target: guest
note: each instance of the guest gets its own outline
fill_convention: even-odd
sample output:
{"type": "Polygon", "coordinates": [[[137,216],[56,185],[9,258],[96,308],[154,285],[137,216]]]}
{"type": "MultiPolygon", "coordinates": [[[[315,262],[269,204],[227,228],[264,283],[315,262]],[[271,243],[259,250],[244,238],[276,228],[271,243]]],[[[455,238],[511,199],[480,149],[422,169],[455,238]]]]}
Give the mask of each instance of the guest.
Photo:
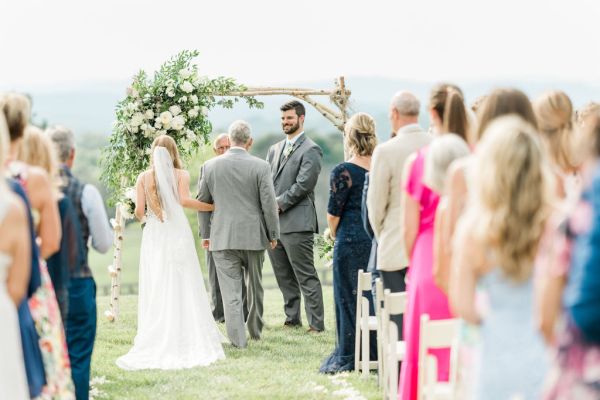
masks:
{"type": "MultiPolygon", "coordinates": [[[[17,306],[22,303],[27,294],[31,267],[30,234],[25,206],[21,200],[9,190],[4,180],[0,178],[0,236],[2,240],[0,244],[0,323],[0,352],[3,358],[0,364],[0,398],[21,400],[30,398],[19,329],[19,321],[17,311],[17,306]]],[[[0,119],[0,176],[4,175],[5,156],[8,149],[8,134],[3,115],[0,119]]]]}
{"type": "MultiPolygon", "coordinates": [[[[216,266],[212,254],[208,249],[208,245],[204,246],[210,290],[213,316],[216,322],[225,322],[222,298],[216,270],[216,266]]],[[[202,243],[207,244],[210,238],[207,236],[210,231],[210,221],[212,217],[212,212],[198,212],[199,230],[200,236],[204,239],[202,243]]],[[[212,147],[214,153],[217,157],[226,153],[230,148],[230,141],[227,133],[221,133],[214,139],[212,147]]],[[[248,315],[246,285],[242,285],[242,292],[244,315],[245,321],[248,315]]],[[[199,175],[198,185],[200,185],[203,173],[202,168],[199,175]]]]}
{"type": "MultiPolygon", "coordinates": [[[[402,292],[406,290],[405,277],[409,263],[409,255],[404,252],[400,221],[402,213],[401,208],[402,191],[401,187],[404,164],[409,155],[428,144],[432,137],[421,128],[418,123],[420,108],[420,101],[410,92],[402,91],[395,94],[392,98],[389,113],[389,119],[392,127],[392,131],[396,133],[392,139],[376,147],[373,156],[367,202],[369,214],[369,219],[378,243],[377,254],[377,267],[380,273],[384,288],[394,292],[402,292]]],[[[393,316],[394,320],[398,326],[399,334],[402,338],[402,316],[393,316]]]]}
{"type": "Polygon", "coordinates": [[[598,231],[600,224],[599,214],[600,206],[598,195],[600,186],[600,109],[592,110],[585,117],[582,153],[590,155],[584,171],[586,181],[584,193],[568,220],[562,222],[558,230],[554,224],[544,237],[537,259],[539,288],[538,308],[541,331],[552,351],[552,362],[544,390],[544,399],[567,399],[590,400],[600,398],[600,292],[598,251],[600,247],[598,231]]]}
{"type": "Polygon", "coordinates": [[[318,233],[318,224],[316,212],[314,190],[321,170],[322,150],[304,133],[305,108],[303,104],[297,101],[291,101],[281,107],[281,125],[287,138],[270,147],[267,160],[271,166],[278,206],[281,236],[275,249],[267,249],[278,285],[283,295],[286,318],[283,326],[292,327],[301,326],[301,292],[304,297],[305,309],[309,326],[308,333],[317,333],[325,330],[322,288],[314,263],[314,233],[318,233]]]}
{"type": "MultiPolygon", "coordinates": [[[[450,261],[452,257],[452,241],[457,222],[464,209],[468,195],[468,186],[467,177],[473,157],[465,157],[453,163],[449,169],[447,186],[447,201],[443,201],[438,208],[438,215],[444,219],[444,228],[439,231],[441,236],[438,244],[445,248],[436,247],[433,252],[440,257],[434,256],[434,276],[437,284],[444,293],[448,293],[450,261]]],[[[489,124],[495,119],[503,115],[516,114],[536,128],[537,124],[530,100],[522,91],[510,88],[500,88],[492,91],[485,99],[478,109],[478,124],[475,139],[475,145],[480,141],[489,124]]]]}
{"type": "MultiPolygon", "coordinates": [[[[428,148],[422,148],[407,158],[403,172],[403,199],[401,220],[405,253],[410,255],[407,290],[408,305],[404,317],[404,338],[407,344],[406,357],[402,364],[400,380],[400,398],[410,400],[416,398],[418,377],[420,320],[423,314],[428,314],[432,320],[451,318],[446,295],[433,282],[433,231],[434,219],[440,196],[423,182],[424,168],[428,154],[428,148]]],[[[433,88],[430,98],[429,111],[436,135],[443,135],[451,132],[457,135],[466,142],[469,129],[466,107],[460,89],[453,85],[441,84],[433,88]]],[[[449,363],[449,349],[442,349],[430,352],[438,359],[438,380],[448,381],[449,363]]]]}
{"type": "Polygon", "coordinates": [[[534,128],[518,116],[508,116],[497,119],[489,125],[478,148],[473,162],[471,196],[464,215],[457,228],[452,271],[456,276],[452,278],[451,297],[454,311],[469,323],[480,324],[481,352],[475,393],[477,399],[504,400],[512,398],[537,399],[540,395],[541,385],[547,369],[547,361],[541,336],[537,331],[533,312],[534,302],[532,275],[534,259],[550,209],[551,191],[550,178],[546,160],[534,128]],[[486,297],[488,308],[483,310],[476,306],[476,292],[478,285],[486,297]]]}
{"type": "MultiPolygon", "coordinates": [[[[350,118],[345,127],[345,143],[352,157],[348,161],[337,165],[332,172],[327,219],[332,238],[334,237],[333,272],[334,297],[336,316],[336,348],[323,362],[320,368],[320,373],[334,373],[353,370],[355,359],[356,297],[358,269],[363,269],[368,264],[371,241],[361,222],[361,202],[365,175],[370,169],[372,153],[377,143],[374,119],[366,113],[357,113],[350,118]]],[[[375,359],[377,353],[375,340],[371,340],[370,358],[375,359]]]]}
{"type": "Polygon", "coordinates": [[[581,108],[576,111],[576,119],[578,126],[582,129],[586,129],[591,123],[593,126],[593,121],[595,117],[600,111],[600,104],[595,102],[589,102],[581,108]],[[592,119],[588,121],[588,118],[592,119]]]}
{"type": "Polygon", "coordinates": [[[70,271],[69,294],[69,309],[66,324],[67,343],[71,360],[73,378],[77,400],[88,399],[89,393],[90,366],[96,331],[96,286],[88,260],[90,237],[93,248],[102,253],[106,253],[112,246],[112,233],[102,198],[97,188],[90,184],[84,184],[71,173],[76,154],[74,137],[72,131],[62,126],[55,126],[48,129],[46,133],[56,145],[59,162],[61,163],[60,174],[64,182],[62,189],[65,197],[69,199],[77,211],[79,226],[79,232],[75,235],[83,240],[78,240],[79,264],[70,271]]]}
{"type": "Polygon", "coordinates": [[[62,234],[59,251],[50,257],[47,262],[48,271],[57,297],[63,321],[67,319],[69,271],[76,267],[78,261],[78,241],[83,239],[75,235],[79,230],[77,216],[72,204],[69,199],[62,194],[59,189],[58,164],[55,147],[49,138],[38,128],[30,125],[26,128],[21,148],[18,155],[19,160],[31,166],[39,167],[45,170],[54,186],[55,195],[58,200],[58,205],[60,214],[62,234]]]}
{"type": "Polygon", "coordinates": [[[557,192],[560,198],[564,200],[563,205],[568,208],[574,204],[579,195],[581,184],[578,173],[581,162],[574,146],[577,139],[577,135],[574,118],[574,110],[570,98],[562,91],[553,91],[545,94],[534,102],[534,109],[538,124],[538,128],[545,149],[549,154],[552,167],[557,180],[557,192]]]}
{"type": "MultiPolygon", "coordinates": [[[[61,238],[60,221],[56,197],[47,173],[38,167],[32,167],[17,160],[25,129],[30,116],[30,102],[24,95],[14,93],[4,94],[2,101],[3,105],[2,109],[8,125],[11,142],[8,159],[8,168],[12,176],[20,182],[30,199],[34,221],[34,226],[40,246],[40,258],[47,258],[58,250],[61,238]]],[[[29,301],[29,307],[40,338],[40,345],[46,377],[46,384],[43,390],[43,396],[69,398],[73,397],[73,386],[64,330],[59,307],[50,277],[44,260],[40,259],[39,265],[41,285],[29,301]]]]}

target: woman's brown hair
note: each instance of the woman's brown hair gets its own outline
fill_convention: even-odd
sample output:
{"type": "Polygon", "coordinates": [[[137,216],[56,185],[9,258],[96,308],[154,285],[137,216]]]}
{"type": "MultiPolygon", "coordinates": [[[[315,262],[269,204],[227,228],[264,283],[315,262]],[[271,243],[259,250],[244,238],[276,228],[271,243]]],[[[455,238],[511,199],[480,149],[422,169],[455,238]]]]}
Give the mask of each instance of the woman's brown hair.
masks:
{"type": "Polygon", "coordinates": [[[537,123],[534,111],[531,103],[528,97],[522,91],[512,88],[499,88],[494,90],[488,95],[477,113],[478,121],[478,130],[476,138],[479,141],[492,120],[504,115],[515,114],[519,116],[537,130],[537,123]]]}
{"type": "Polygon", "coordinates": [[[435,86],[432,91],[430,96],[429,107],[435,111],[442,122],[443,130],[446,133],[455,133],[466,141],[469,141],[467,136],[469,126],[467,112],[462,91],[457,86],[452,84],[443,83],[435,86]]]}
{"type": "Polygon", "coordinates": [[[156,137],[152,144],[152,153],[155,147],[165,147],[169,153],[173,162],[174,168],[178,169],[182,169],[182,163],[177,146],[175,140],[171,137],[167,135],[161,135],[156,137]]]}

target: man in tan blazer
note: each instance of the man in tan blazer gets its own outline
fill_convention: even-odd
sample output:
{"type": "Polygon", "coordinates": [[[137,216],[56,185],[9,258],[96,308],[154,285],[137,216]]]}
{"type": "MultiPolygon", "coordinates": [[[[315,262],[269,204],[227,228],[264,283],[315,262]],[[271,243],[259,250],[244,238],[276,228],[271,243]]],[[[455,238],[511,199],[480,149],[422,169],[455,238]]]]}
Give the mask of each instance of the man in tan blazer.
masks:
{"type": "MultiPolygon", "coordinates": [[[[370,184],[367,196],[368,217],[378,243],[377,258],[377,268],[380,273],[384,287],[394,292],[406,291],[405,277],[410,255],[405,254],[401,229],[401,207],[403,166],[409,155],[430,143],[432,136],[423,130],[418,124],[420,102],[412,93],[401,91],[394,95],[392,99],[389,113],[391,125],[393,130],[391,139],[376,147],[372,158],[370,176],[370,184]]],[[[399,330],[401,335],[402,329],[400,317],[399,330]]]]}

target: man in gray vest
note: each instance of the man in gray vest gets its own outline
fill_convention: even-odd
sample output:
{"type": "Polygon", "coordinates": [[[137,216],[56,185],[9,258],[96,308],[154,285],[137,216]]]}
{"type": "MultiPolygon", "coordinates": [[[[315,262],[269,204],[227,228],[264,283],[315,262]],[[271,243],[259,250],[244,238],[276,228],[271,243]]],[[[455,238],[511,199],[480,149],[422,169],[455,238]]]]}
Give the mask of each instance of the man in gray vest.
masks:
{"type": "Polygon", "coordinates": [[[264,161],[249,154],[248,150],[252,144],[250,127],[245,121],[236,121],[229,127],[229,136],[231,147],[223,156],[217,157],[205,163],[200,184],[199,200],[215,204],[208,240],[204,240],[203,246],[207,245],[214,259],[223,301],[226,327],[229,339],[235,347],[247,347],[242,300],[242,287],[247,281],[247,299],[249,311],[247,325],[251,337],[259,340],[264,323],[263,318],[263,302],[262,269],[265,249],[275,247],[279,234],[279,224],[277,216],[277,207],[269,165],[264,161]]]}
{"type": "Polygon", "coordinates": [[[321,283],[314,265],[313,247],[314,243],[314,233],[318,233],[318,227],[314,191],[321,168],[322,149],[304,134],[305,109],[302,103],[294,100],[280,107],[282,127],[287,138],[274,145],[269,149],[267,160],[271,166],[279,213],[281,237],[275,248],[268,252],[276,278],[284,299],[284,309],[286,316],[284,326],[301,326],[301,291],[304,297],[306,314],[309,325],[309,332],[319,332],[324,330],[324,313],[321,283]]]}

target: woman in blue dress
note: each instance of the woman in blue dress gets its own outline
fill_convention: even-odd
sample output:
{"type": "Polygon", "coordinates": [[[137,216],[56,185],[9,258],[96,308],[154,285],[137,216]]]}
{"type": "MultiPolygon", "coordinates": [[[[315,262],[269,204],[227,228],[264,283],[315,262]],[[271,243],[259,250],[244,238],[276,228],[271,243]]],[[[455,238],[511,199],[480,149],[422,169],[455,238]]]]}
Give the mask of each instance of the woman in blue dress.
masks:
{"type": "MultiPolygon", "coordinates": [[[[352,156],[348,161],[337,165],[331,173],[331,184],[327,218],[331,237],[335,239],[333,261],[333,282],[336,322],[336,349],[322,362],[320,373],[337,373],[354,369],[357,274],[359,269],[367,270],[371,246],[371,240],[364,228],[361,217],[361,205],[365,174],[369,171],[372,154],[377,142],[374,119],[366,113],[358,113],[347,122],[345,132],[345,143],[352,156]]],[[[375,335],[371,335],[371,359],[376,359],[376,350],[375,335]]],[[[370,290],[364,294],[371,298],[370,290]]]]}

